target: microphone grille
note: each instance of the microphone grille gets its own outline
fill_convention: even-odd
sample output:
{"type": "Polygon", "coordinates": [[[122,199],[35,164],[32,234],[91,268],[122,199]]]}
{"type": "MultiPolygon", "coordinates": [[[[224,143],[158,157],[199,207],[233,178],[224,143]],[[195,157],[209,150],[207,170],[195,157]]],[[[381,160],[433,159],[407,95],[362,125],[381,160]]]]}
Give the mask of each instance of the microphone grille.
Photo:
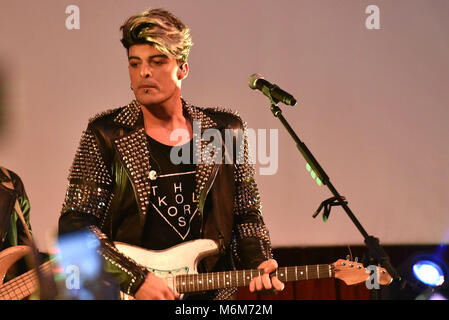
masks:
{"type": "Polygon", "coordinates": [[[249,87],[252,89],[256,89],[257,87],[256,83],[258,79],[263,79],[263,77],[262,75],[258,73],[253,73],[249,78],[249,87]]]}

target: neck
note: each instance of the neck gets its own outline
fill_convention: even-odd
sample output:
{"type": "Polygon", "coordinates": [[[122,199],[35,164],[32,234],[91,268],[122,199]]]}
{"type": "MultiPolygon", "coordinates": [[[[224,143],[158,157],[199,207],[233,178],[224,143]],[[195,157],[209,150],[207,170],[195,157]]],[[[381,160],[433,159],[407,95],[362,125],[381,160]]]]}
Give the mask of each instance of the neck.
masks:
{"type": "Polygon", "coordinates": [[[166,103],[154,105],[141,105],[145,129],[146,133],[155,140],[167,145],[176,145],[188,142],[192,136],[192,127],[189,118],[185,117],[183,110],[183,104],[179,96],[178,99],[173,103],[166,103]],[[177,129],[181,129],[183,134],[179,134],[179,130],[173,137],[172,134],[177,129]]]}
{"type": "Polygon", "coordinates": [[[145,127],[146,129],[157,128],[164,128],[168,130],[173,130],[177,128],[185,126],[186,119],[183,113],[182,101],[179,97],[176,101],[167,101],[160,104],[148,105],[141,105],[145,127]]]}

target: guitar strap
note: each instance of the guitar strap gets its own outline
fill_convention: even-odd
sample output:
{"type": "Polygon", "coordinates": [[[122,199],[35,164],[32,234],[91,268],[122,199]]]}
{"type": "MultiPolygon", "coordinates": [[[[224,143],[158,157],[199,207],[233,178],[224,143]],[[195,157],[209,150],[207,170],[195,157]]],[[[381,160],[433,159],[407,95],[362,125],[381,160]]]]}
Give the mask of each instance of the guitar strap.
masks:
{"type": "MultiPolygon", "coordinates": [[[[29,240],[31,241],[33,240],[30,231],[28,227],[28,225],[25,220],[19,203],[18,196],[16,196],[15,199],[14,208],[18,216],[18,217],[22,224],[24,228],[24,230],[29,240]]],[[[3,172],[10,180],[9,182],[2,182],[3,186],[4,186],[8,189],[14,191],[14,186],[12,182],[12,179],[9,173],[5,168],[1,167],[0,167],[3,172]]]]}

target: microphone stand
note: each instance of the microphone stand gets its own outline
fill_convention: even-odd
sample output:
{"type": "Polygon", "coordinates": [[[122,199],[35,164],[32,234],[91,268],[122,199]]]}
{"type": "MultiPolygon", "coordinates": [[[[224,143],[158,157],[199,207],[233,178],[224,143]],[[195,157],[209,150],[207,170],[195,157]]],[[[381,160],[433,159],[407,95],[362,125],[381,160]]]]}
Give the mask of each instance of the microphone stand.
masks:
{"type": "Polygon", "coordinates": [[[349,207],[347,202],[344,197],[341,196],[331,182],[325,171],[323,169],[307,147],[299,138],[283,116],[281,110],[278,106],[279,101],[275,98],[271,98],[271,106],[270,108],[274,116],[279,119],[295,142],[298,149],[324,185],[326,185],[334,196],[334,197],[323,202],[313,216],[314,219],[319,213],[322,207],[325,207],[325,212],[323,218],[326,221],[330,213],[330,207],[338,205],[342,207],[364,238],[365,243],[369,250],[371,257],[373,258],[387,270],[394,280],[401,281],[401,277],[391,264],[389,257],[383,248],[379,245],[379,239],[371,235],[369,235],[357,219],[349,207]]]}

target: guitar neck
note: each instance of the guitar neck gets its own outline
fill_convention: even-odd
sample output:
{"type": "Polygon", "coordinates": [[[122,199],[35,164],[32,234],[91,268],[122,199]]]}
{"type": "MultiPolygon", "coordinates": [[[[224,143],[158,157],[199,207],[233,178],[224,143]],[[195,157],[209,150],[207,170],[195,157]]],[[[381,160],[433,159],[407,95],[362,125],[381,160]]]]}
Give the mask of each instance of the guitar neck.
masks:
{"type": "MultiPolygon", "coordinates": [[[[263,274],[263,270],[255,269],[251,270],[241,270],[222,272],[178,275],[174,277],[177,290],[180,293],[184,293],[204,291],[232,287],[238,287],[247,286],[253,278],[263,274]]],[[[284,282],[317,279],[334,277],[334,267],[329,264],[321,264],[317,265],[313,265],[286,267],[278,268],[273,275],[277,276],[280,281],[284,282]]]]}
{"type": "MultiPolygon", "coordinates": [[[[39,281],[38,276],[34,268],[31,270],[26,272],[11,280],[0,286],[0,300],[21,300],[31,295],[38,289],[39,285],[39,281]]],[[[52,266],[52,261],[48,261],[39,266],[40,272],[46,274],[51,272],[52,266]]]]}

